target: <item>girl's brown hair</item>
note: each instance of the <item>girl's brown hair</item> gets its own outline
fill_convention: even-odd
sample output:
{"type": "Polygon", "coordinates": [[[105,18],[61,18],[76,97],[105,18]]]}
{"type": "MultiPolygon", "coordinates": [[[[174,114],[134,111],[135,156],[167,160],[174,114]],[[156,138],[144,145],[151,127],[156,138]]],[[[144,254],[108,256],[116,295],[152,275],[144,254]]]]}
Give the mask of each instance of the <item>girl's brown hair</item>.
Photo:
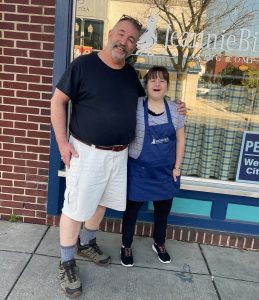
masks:
{"type": "Polygon", "coordinates": [[[167,86],[169,86],[169,74],[168,69],[162,66],[153,66],[153,67],[149,69],[149,70],[145,75],[143,79],[144,87],[146,88],[148,80],[152,79],[156,79],[157,77],[162,78],[167,81],[167,86]]]}

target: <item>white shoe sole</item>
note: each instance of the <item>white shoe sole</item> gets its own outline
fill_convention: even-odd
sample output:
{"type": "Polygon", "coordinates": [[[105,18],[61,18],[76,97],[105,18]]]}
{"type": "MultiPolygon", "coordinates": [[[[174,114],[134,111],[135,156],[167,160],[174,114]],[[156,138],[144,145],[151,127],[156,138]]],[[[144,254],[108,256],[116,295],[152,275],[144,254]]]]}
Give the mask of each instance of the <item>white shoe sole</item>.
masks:
{"type": "MultiPolygon", "coordinates": [[[[170,261],[163,261],[158,257],[160,256],[157,256],[159,261],[162,263],[167,264],[171,263],[171,258],[170,261]]],[[[158,254],[156,249],[152,243],[152,248],[155,253],[158,254]]]]}
{"type": "Polygon", "coordinates": [[[135,264],[131,264],[125,265],[121,260],[121,265],[125,267],[133,267],[134,265],[135,264]]]}

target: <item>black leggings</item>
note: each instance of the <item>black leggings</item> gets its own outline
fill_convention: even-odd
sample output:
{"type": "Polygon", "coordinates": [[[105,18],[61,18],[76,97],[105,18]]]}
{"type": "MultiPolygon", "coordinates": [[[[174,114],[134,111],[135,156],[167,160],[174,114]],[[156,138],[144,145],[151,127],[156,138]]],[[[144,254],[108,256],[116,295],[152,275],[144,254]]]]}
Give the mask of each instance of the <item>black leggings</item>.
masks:
{"type": "MultiPolygon", "coordinates": [[[[153,236],[154,240],[158,245],[162,245],[165,243],[167,223],[167,219],[171,209],[172,203],[172,199],[169,200],[153,201],[154,209],[154,229],[153,236]]],[[[133,241],[133,237],[138,213],[140,209],[144,202],[130,201],[129,199],[127,202],[126,210],[123,215],[122,230],[122,243],[125,247],[130,248],[133,241]]]]}

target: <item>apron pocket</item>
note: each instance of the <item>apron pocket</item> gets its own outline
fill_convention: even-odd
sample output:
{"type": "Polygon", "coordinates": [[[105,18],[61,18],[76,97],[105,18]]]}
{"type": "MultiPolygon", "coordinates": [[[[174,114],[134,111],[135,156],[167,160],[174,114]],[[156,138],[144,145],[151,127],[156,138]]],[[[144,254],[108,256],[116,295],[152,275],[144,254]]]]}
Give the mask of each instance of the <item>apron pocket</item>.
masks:
{"type": "Polygon", "coordinates": [[[131,177],[141,178],[154,179],[161,181],[167,180],[171,178],[172,178],[172,172],[171,174],[172,166],[171,165],[155,166],[144,166],[139,164],[133,163],[129,163],[128,166],[128,176],[131,177]]]}
{"type": "Polygon", "coordinates": [[[167,165],[168,166],[160,166],[152,167],[154,166],[146,167],[145,166],[146,176],[147,178],[151,178],[159,180],[165,180],[169,178],[172,178],[172,174],[171,173],[172,167],[167,165]]]}

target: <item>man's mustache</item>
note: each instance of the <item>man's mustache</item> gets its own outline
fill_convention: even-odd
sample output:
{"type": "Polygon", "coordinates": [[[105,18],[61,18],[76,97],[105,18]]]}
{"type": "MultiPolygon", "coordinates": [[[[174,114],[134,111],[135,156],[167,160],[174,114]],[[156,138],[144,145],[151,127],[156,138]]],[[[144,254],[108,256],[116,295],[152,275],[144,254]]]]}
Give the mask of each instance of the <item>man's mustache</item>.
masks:
{"type": "Polygon", "coordinates": [[[120,47],[123,51],[127,53],[128,51],[127,47],[124,45],[119,44],[115,44],[114,47],[120,47]]]}

